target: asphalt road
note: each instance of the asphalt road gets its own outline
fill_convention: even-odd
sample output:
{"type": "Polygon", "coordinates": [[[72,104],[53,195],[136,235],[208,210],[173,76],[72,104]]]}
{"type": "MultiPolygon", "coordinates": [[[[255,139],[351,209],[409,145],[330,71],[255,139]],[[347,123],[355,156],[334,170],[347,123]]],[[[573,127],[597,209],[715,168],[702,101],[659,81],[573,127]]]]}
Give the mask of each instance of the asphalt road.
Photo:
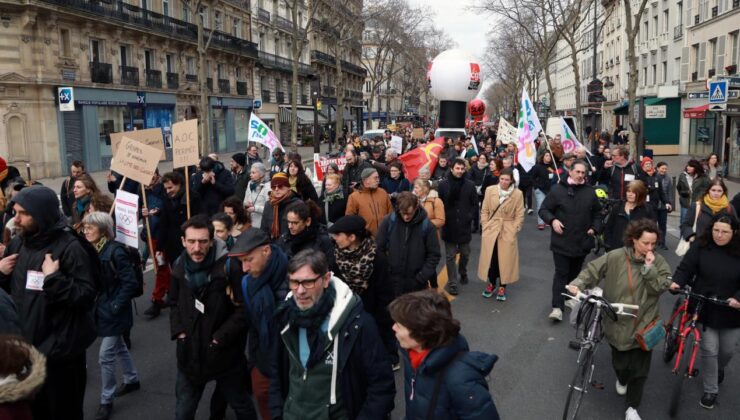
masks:
{"type": "MultiPolygon", "coordinates": [[[[489,379],[494,400],[503,419],[557,419],[561,417],[568,386],[574,372],[577,353],[566,346],[575,333],[567,322],[553,324],[547,317],[550,310],[551,282],[554,269],[549,249],[549,231],[537,231],[535,217],[526,216],[525,226],[520,235],[521,278],[519,282],[508,287],[509,299],[505,302],[481,298],[484,283],[476,281],[480,236],[474,235],[470,267],[471,281],[453,302],[454,316],[461,321],[463,334],[468,340],[472,349],[497,354],[499,359],[489,379]]],[[[169,340],[168,311],[157,319],[149,322],[137,315],[132,333],[133,347],[132,353],[142,384],[141,391],[116,399],[113,415],[114,419],[165,419],[174,417],[176,364],[174,343],[169,340]]],[[[702,392],[700,377],[684,385],[684,398],[679,419],[707,418],[736,419],[740,410],[740,400],[736,391],[740,386],[740,372],[737,356],[728,366],[725,382],[721,387],[718,404],[709,412],[697,404],[702,392]]],[[[597,362],[594,380],[604,384],[604,389],[591,388],[581,410],[583,419],[624,419],[624,401],[614,391],[615,376],[611,367],[609,346],[604,341],[597,352],[597,362]]],[[[639,413],[643,419],[668,419],[667,408],[673,376],[656,350],[639,413]]],[[[98,406],[100,381],[96,342],[88,351],[88,386],[85,403],[86,418],[93,418],[98,406]]],[[[393,419],[403,419],[403,403],[402,372],[397,372],[397,399],[393,419]]],[[[198,411],[197,419],[207,419],[211,385],[207,388],[198,411]]],[[[667,293],[662,298],[663,317],[667,316],[675,298],[667,293]]],[[[670,251],[661,251],[672,267],[676,267],[679,259],[670,251]]],[[[136,300],[140,314],[148,307],[146,295],[136,300]]],[[[147,293],[152,287],[151,272],[147,274],[147,293]]],[[[668,246],[675,249],[676,239],[670,236],[668,246]]],[[[229,410],[227,418],[235,418],[229,410]]]]}

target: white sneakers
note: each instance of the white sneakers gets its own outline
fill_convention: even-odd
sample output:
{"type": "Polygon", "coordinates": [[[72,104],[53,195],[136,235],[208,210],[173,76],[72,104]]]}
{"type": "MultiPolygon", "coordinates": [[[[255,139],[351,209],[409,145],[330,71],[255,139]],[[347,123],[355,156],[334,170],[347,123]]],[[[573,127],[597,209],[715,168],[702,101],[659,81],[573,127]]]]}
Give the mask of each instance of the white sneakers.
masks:
{"type": "Polygon", "coordinates": [[[557,308],[553,308],[550,314],[549,313],[549,318],[554,321],[562,321],[563,317],[563,313],[561,309],[557,308]]]}
{"type": "Polygon", "coordinates": [[[641,420],[641,418],[638,413],[634,408],[630,407],[626,410],[626,413],[625,420],[641,420]]]}
{"type": "Polygon", "coordinates": [[[627,389],[627,385],[622,385],[617,379],[616,384],[616,391],[618,395],[622,396],[626,395],[627,389]]]}

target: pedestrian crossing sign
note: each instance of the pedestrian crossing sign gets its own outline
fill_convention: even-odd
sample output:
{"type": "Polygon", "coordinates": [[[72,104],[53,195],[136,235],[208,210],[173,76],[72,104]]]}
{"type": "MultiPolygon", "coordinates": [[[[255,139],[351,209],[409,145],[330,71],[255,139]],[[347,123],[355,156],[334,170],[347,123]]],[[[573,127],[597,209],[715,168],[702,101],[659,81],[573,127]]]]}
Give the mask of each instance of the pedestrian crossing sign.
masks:
{"type": "Polygon", "coordinates": [[[728,81],[726,80],[722,80],[720,81],[714,81],[710,82],[709,87],[709,103],[712,104],[727,103],[728,81]]]}

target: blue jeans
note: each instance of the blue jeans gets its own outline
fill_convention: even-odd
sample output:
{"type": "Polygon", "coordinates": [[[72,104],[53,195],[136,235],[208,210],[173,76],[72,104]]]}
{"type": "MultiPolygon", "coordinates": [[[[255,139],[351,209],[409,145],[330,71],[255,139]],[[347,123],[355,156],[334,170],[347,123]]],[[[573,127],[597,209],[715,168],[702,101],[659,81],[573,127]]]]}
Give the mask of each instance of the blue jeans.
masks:
{"type": "MultiPolygon", "coordinates": [[[[257,415],[247,385],[247,379],[248,371],[241,369],[237,369],[223,376],[216,379],[217,387],[228,404],[233,410],[238,420],[257,420],[257,415]]],[[[176,420],[193,420],[200,400],[207,382],[198,383],[191,380],[178,370],[176,382],[176,420]]]]}
{"type": "Polygon", "coordinates": [[[123,382],[127,384],[139,382],[137,371],[122,336],[110,336],[102,338],[99,354],[99,362],[101,369],[101,382],[102,380],[100,404],[109,404],[113,402],[114,396],[116,389],[116,371],[115,366],[116,360],[120,361],[123,374],[123,382]]]}
{"type": "Polygon", "coordinates": [[[546,197],[546,193],[542,191],[539,189],[534,189],[536,205],[537,223],[540,224],[544,224],[544,221],[540,218],[539,213],[540,208],[543,202],[546,197]]]}
{"type": "Polygon", "coordinates": [[[688,208],[681,206],[680,209],[680,221],[679,225],[683,224],[683,222],[688,211],[688,208]]]}

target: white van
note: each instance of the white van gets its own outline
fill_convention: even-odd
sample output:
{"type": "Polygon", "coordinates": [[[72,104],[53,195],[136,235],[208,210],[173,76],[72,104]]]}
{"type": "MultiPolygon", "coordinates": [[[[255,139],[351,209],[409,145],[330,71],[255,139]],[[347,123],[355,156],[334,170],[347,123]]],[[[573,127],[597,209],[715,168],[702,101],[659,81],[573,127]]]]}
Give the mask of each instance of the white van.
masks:
{"type": "Polygon", "coordinates": [[[435,130],[434,138],[444,137],[448,137],[456,141],[458,140],[459,136],[465,137],[467,133],[464,128],[439,128],[435,130]]]}
{"type": "MultiPolygon", "coordinates": [[[[545,133],[549,136],[554,138],[557,134],[562,134],[560,124],[560,117],[551,117],[547,119],[545,130],[545,133]]],[[[572,116],[564,116],[565,121],[578,138],[579,131],[577,129],[577,120],[572,116]]]]}

